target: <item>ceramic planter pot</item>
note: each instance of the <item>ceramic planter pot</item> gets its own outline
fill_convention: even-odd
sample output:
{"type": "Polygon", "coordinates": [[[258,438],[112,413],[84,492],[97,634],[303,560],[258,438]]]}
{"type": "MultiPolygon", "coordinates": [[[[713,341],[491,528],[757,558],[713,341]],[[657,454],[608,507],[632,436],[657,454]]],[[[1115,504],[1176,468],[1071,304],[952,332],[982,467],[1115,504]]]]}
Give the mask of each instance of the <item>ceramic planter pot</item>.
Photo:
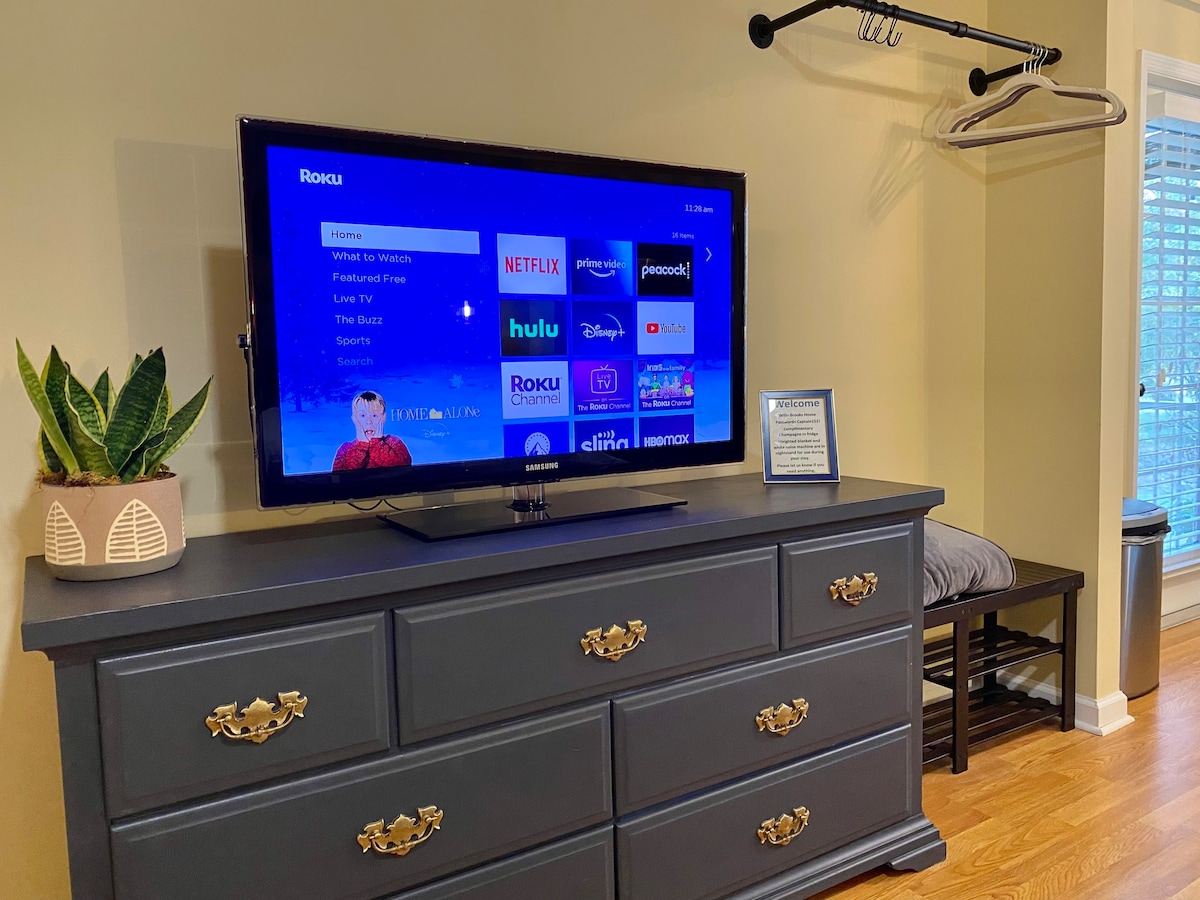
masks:
{"type": "Polygon", "coordinates": [[[185,544],[179,479],[173,475],[166,478],[128,484],[91,486],[41,485],[45,526],[45,559],[53,574],[60,579],[82,581],[117,579],[160,571],[174,566],[182,556],[185,544]]]}

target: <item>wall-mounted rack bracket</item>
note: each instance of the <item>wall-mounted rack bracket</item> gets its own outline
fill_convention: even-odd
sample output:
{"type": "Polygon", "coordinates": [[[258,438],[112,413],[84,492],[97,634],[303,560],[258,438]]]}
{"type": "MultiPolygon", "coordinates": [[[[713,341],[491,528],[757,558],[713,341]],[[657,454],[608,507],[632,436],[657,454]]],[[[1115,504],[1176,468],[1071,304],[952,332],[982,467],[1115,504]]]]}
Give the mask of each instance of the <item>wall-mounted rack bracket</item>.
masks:
{"type": "MultiPolygon", "coordinates": [[[[875,0],[816,0],[776,19],[760,14],[753,16],[749,23],[749,35],[753,43],[762,50],[772,45],[775,32],[832,7],[850,7],[863,12],[944,32],[954,37],[971,39],[1025,53],[1038,61],[1040,65],[1052,65],[1062,59],[1062,52],[1058,49],[974,28],[962,22],[941,19],[875,0]]],[[[1007,78],[1020,72],[1025,64],[1019,64],[991,73],[977,67],[969,74],[969,85],[975,95],[982,96],[990,83],[1007,78]]]]}

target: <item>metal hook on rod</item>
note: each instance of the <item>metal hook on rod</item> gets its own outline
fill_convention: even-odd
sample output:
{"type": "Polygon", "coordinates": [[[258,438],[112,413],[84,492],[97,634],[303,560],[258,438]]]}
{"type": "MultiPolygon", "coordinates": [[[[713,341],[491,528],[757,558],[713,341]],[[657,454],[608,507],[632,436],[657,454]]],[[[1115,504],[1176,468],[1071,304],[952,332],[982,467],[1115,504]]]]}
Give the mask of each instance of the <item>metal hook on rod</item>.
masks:
{"type": "MultiPolygon", "coordinates": [[[[882,33],[882,22],[878,31],[867,32],[866,28],[874,26],[874,18],[881,12],[894,21],[884,41],[893,46],[900,41],[901,33],[893,31],[900,21],[940,31],[953,37],[970,39],[1028,54],[1032,52],[1035,45],[1030,42],[975,28],[963,22],[943,19],[873,0],[811,0],[806,5],[774,19],[763,14],[755,14],[749,21],[748,32],[751,40],[759,49],[766,49],[772,45],[776,32],[798,22],[835,7],[849,7],[864,12],[864,20],[860,25],[860,37],[865,40],[882,33]],[[873,18],[867,19],[865,13],[870,13],[873,18]]],[[[1022,71],[1022,65],[1018,64],[990,74],[979,67],[971,72],[969,82],[974,95],[982,96],[990,83],[1015,75],[1022,71]]],[[[1045,55],[1040,62],[1049,67],[1062,59],[1062,53],[1058,48],[1043,48],[1045,55]]]]}
{"type": "Polygon", "coordinates": [[[903,35],[903,32],[895,32],[895,28],[899,21],[898,17],[893,16],[891,24],[884,42],[888,47],[894,47],[898,45],[903,35]]]}

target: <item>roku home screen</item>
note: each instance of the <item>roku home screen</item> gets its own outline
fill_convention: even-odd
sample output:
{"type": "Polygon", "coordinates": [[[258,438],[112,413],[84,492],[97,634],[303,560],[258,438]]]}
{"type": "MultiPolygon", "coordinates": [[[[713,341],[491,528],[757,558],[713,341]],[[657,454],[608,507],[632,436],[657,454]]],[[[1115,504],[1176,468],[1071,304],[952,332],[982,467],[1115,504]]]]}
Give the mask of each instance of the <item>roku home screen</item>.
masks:
{"type": "Polygon", "coordinates": [[[271,147],[268,159],[284,475],[689,444],[730,439],[731,197],[724,191],[453,164],[271,147]]]}

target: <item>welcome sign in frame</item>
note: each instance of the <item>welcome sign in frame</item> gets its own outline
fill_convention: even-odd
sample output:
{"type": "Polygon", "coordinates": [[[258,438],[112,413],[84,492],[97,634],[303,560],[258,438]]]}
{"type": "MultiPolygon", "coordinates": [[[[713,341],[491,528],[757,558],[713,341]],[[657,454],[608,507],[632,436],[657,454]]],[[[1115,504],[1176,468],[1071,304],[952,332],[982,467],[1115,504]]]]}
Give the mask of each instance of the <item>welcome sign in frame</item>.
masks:
{"type": "Polygon", "coordinates": [[[836,482],[840,480],[837,451],[833,395],[832,389],[785,391],[760,391],[760,406],[762,430],[764,482],[771,483],[836,482]]]}

